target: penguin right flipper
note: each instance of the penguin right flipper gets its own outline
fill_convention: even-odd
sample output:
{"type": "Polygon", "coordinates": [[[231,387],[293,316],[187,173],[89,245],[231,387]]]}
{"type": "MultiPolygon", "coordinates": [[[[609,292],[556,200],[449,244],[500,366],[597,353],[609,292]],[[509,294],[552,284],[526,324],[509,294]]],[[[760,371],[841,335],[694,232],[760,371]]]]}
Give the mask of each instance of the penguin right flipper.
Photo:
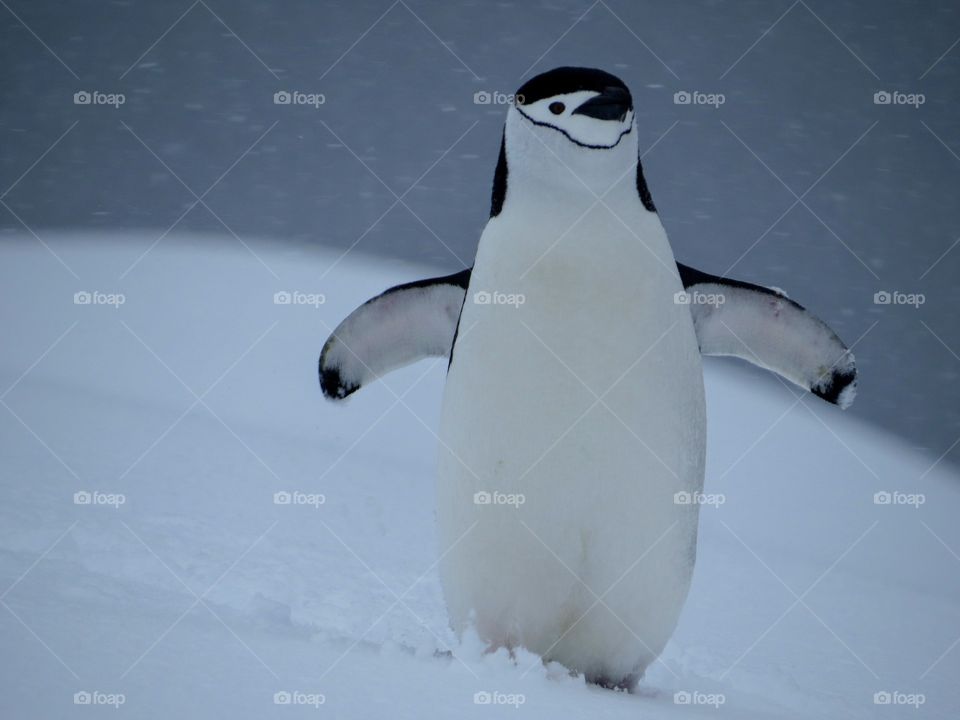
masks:
{"type": "Polygon", "coordinates": [[[854,356],[828,325],[778,290],[712,275],[677,263],[682,282],[688,294],[697,337],[702,355],[738,357],[773,372],[829,402],[846,409],[855,397],[857,373],[854,356]]]}
{"type": "Polygon", "coordinates": [[[393,370],[427,357],[449,355],[471,271],[467,269],[450,275],[426,279],[395,286],[369,300],[351,313],[334,331],[324,345],[319,361],[319,379],[324,395],[333,400],[343,399],[367,383],[393,370]]]}

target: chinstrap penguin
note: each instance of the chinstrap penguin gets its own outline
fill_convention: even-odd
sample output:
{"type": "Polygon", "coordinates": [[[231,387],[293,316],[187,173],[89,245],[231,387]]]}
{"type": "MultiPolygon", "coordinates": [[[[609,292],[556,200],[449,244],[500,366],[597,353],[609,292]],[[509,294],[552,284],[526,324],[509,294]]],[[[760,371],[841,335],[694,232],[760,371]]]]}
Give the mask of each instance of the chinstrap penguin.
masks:
{"type": "Polygon", "coordinates": [[[701,355],[734,355],[771,370],[827,400],[845,407],[853,399],[856,371],[852,354],[826,325],[778,291],[710,275],[676,262],[647,186],[640,161],[632,96],[622,80],[597,69],[559,68],[533,78],[517,91],[517,101],[508,110],[494,181],[490,218],[481,237],[474,266],[451,275],[399,285],[368,301],[343,321],[325,343],[318,366],[324,395],[340,400],[386,372],[428,356],[450,357],[441,418],[437,503],[441,579],[453,629],[462,633],[470,623],[492,648],[522,646],[606,686],[631,689],[671,636],[688,591],[696,556],[698,505],[676,500],[703,490],[706,433],[701,355]],[[697,293],[715,303],[690,302],[697,293]]]}

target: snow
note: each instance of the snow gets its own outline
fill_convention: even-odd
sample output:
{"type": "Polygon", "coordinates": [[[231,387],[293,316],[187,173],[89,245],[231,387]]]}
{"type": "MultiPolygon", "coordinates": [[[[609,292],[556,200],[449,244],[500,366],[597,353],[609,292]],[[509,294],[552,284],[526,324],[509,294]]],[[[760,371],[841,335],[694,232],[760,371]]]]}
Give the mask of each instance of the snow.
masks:
{"type": "Polygon", "coordinates": [[[433,488],[437,425],[445,362],[426,362],[398,371],[339,405],[321,398],[315,362],[326,335],[352,308],[386,287],[428,273],[413,265],[261,241],[244,248],[233,239],[170,234],[118,280],[159,235],[140,233],[103,237],[43,234],[46,248],[29,235],[7,241],[0,270],[3,322],[0,507],[0,717],[55,718],[82,711],[150,718],[336,717],[341,718],[518,717],[949,718],[959,708],[960,526],[954,519],[960,493],[954,469],[759,371],[726,361],[707,361],[709,449],[697,571],[677,632],[634,696],[600,690],[524,652],[487,654],[474,637],[459,644],[448,629],[436,571],[433,488]],[[99,692],[95,700],[124,704],[76,709],[74,693],[99,692]],[[97,292],[104,304],[73,304],[80,291],[97,292]],[[75,504],[74,492],[97,492],[97,504],[75,504]],[[292,504],[275,504],[274,492],[299,492],[292,504]],[[875,705],[877,692],[897,692],[895,704],[875,705]],[[300,704],[275,705],[274,694],[286,691],[300,704]],[[895,493],[890,504],[875,504],[877,492],[895,493]],[[274,304],[278,291],[302,304],[274,304]],[[487,692],[496,703],[476,704],[474,694],[487,692]]]}

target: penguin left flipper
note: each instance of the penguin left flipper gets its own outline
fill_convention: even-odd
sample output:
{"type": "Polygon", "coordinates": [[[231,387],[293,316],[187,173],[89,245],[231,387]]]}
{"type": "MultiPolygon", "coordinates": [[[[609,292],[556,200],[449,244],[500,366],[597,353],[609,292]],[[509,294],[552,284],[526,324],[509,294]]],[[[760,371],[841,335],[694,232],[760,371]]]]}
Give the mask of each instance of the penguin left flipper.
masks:
{"type": "MultiPolygon", "coordinates": [[[[720,277],[677,263],[679,276],[687,292],[700,350],[703,355],[738,357],[766,369],[840,407],[847,408],[854,400],[857,374],[853,355],[825,323],[777,290],[720,277]],[[714,302],[699,302],[703,297],[714,302]]],[[[394,286],[358,307],[335,329],[325,344],[319,360],[320,385],[326,398],[342,400],[367,383],[391,371],[427,357],[441,357],[450,355],[472,268],[457,273],[394,286]]]]}
{"type": "Polygon", "coordinates": [[[407,283],[393,287],[366,302],[344,319],[326,341],[319,359],[319,374],[321,387],[325,396],[333,401],[345,398],[367,383],[393,370],[430,356],[449,356],[471,272],[468,268],[454,274],[407,283]]]}
{"type": "Polygon", "coordinates": [[[687,266],[677,263],[690,306],[701,354],[711,356],[734,356],[776,373],[785,379],[844,409],[850,406],[855,397],[857,373],[854,356],[829,326],[779,290],[711,275],[687,266]]]}

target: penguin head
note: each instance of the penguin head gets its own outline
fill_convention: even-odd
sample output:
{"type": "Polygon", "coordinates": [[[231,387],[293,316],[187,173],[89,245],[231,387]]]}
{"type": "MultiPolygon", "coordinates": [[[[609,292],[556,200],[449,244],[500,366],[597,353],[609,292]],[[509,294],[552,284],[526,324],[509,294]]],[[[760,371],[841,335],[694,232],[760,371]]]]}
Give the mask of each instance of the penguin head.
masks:
{"type": "Polygon", "coordinates": [[[494,180],[491,216],[499,215],[507,196],[508,174],[511,194],[553,197],[558,189],[570,190],[569,202],[575,202],[588,188],[587,197],[604,192],[619,178],[629,184],[631,168],[636,167],[637,188],[641,188],[633,103],[630,91],[619,78],[601,70],[575,67],[560,67],[534,77],[519,88],[508,111],[501,151],[494,180]]]}
{"type": "MultiPolygon", "coordinates": [[[[510,111],[526,122],[530,129],[543,139],[557,140],[561,137],[574,146],[587,150],[611,150],[620,145],[623,137],[631,132],[634,118],[632,96],[625,84],[618,77],[597,69],[570,67],[560,67],[532,78],[517,91],[515,103],[510,111]]],[[[551,142],[551,146],[563,144],[551,142]]]]}

